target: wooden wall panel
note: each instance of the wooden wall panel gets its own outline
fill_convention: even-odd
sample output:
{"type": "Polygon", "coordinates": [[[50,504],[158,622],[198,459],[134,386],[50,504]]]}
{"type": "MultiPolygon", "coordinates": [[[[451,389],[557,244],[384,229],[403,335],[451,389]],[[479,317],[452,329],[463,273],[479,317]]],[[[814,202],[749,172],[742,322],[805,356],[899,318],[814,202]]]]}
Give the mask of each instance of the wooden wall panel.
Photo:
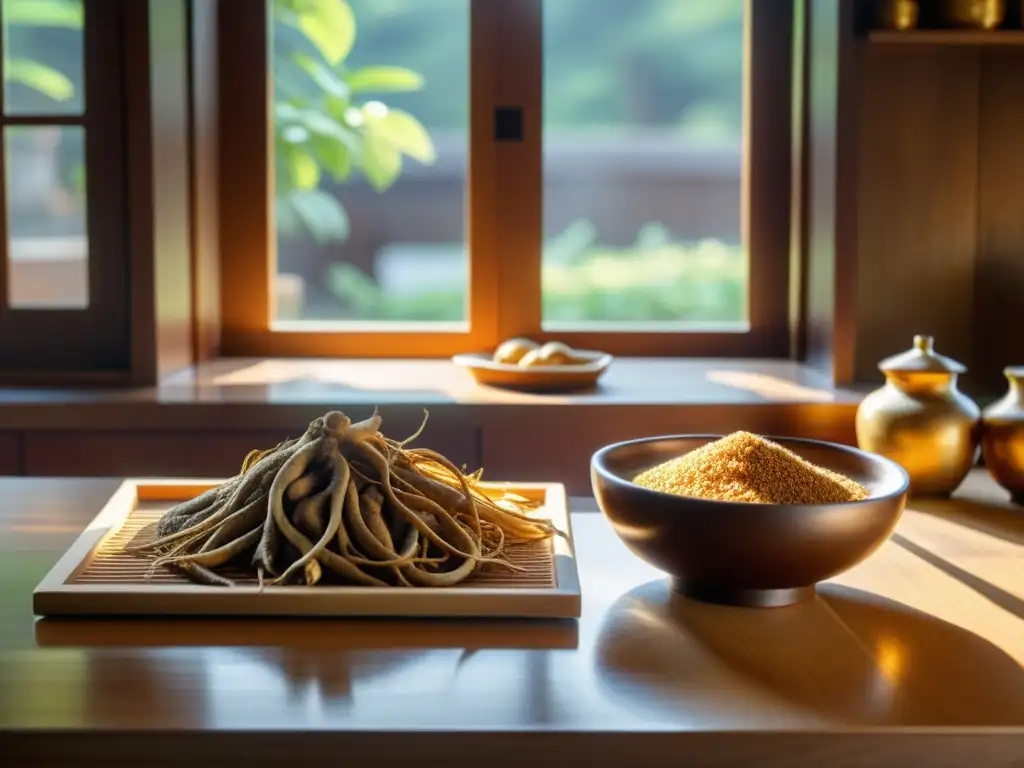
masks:
{"type": "MultiPolygon", "coordinates": [[[[501,408],[487,414],[481,426],[452,420],[432,422],[417,446],[431,448],[471,470],[483,467],[485,479],[564,482],[574,495],[590,494],[589,459],[593,452],[612,442],[652,435],[678,433],[723,433],[743,429],[770,435],[797,435],[854,445],[853,419],[855,404],[813,404],[732,405],[722,408],[696,406],[667,409],[662,406],[605,406],[599,418],[588,417],[572,408],[535,406],[501,408]]],[[[269,448],[287,436],[278,430],[126,432],[33,430],[20,435],[0,432],[0,473],[40,476],[174,476],[219,477],[235,473],[245,455],[254,448],[269,448]]],[[[388,435],[411,435],[419,421],[400,417],[388,420],[388,435]]]]}
{"type": "Polygon", "coordinates": [[[858,290],[856,376],[858,381],[878,381],[877,360],[907,347],[914,333],[932,333],[939,350],[964,362],[969,369],[961,384],[968,393],[985,398],[1004,391],[1003,366],[1024,363],[1024,334],[1018,333],[1018,307],[1024,294],[1024,146],[1024,50],[975,47],[868,45],[864,49],[860,111],[858,253],[858,290]]]}
{"type": "Polygon", "coordinates": [[[974,342],[976,348],[975,371],[971,377],[989,392],[997,393],[1007,386],[1000,373],[1006,365],[1024,365],[1024,336],[1020,321],[1020,308],[1024,302],[1024,50],[985,50],[981,56],[979,107],[978,165],[978,236],[975,291],[974,342]]]}
{"type": "MultiPolygon", "coordinates": [[[[24,434],[22,466],[27,476],[86,476],[223,477],[237,472],[249,450],[271,448],[287,436],[278,431],[210,432],[166,432],[162,433],[35,431],[24,434]]],[[[439,451],[456,463],[474,469],[480,465],[479,430],[474,427],[456,431],[435,428],[416,444],[439,451]]],[[[0,473],[6,465],[8,446],[0,433],[0,473]]],[[[397,424],[393,435],[410,435],[418,425],[397,424]]]]}
{"type": "Polygon", "coordinates": [[[664,434],[724,434],[738,430],[747,430],[766,435],[793,435],[855,445],[853,425],[855,405],[815,404],[773,405],[769,407],[732,405],[720,408],[706,406],[673,408],[669,414],[664,407],[624,406],[602,406],[600,415],[594,418],[582,418],[569,407],[544,407],[504,408],[489,414],[483,428],[483,453],[484,478],[566,483],[570,495],[590,495],[589,457],[600,448],[613,442],[664,434]]]}
{"type": "Polygon", "coordinates": [[[149,41],[149,11],[147,2],[124,3],[125,29],[124,33],[125,63],[126,133],[127,195],[126,217],[128,229],[131,323],[131,372],[133,385],[155,384],[157,379],[157,348],[155,342],[155,287],[153,249],[153,231],[154,227],[152,133],[150,102],[151,82],[149,75],[150,48],[149,41]]]}
{"type": "Polygon", "coordinates": [[[162,376],[190,365],[193,359],[188,119],[187,0],[141,0],[125,4],[128,183],[128,217],[130,224],[132,373],[133,383],[141,385],[154,384],[162,376]]]}
{"type": "Polygon", "coordinates": [[[269,448],[281,440],[281,434],[268,432],[234,433],[200,433],[196,432],[164,433],[66,432],[27,432],[24,438],[24,467],[26,476],[146,476],[169,477],[181,476],[210,477],[228,476],[237,472],[245,455],[254,448],[269,448]]]}
{"type": "Polygon", "coordinates": [[[877,363],[881,358],[909,347],[915,332],[935,335],[937,349],[973,367],[975,361],[972,317],[976,243],[978,52],[969,48],[868,47],[863,58],[859,146],[858,243],[856,380],[878,381],[877,363]]]}
{"type": "Polygon", "coordinates": [[[22,473],[21,450],[21,434],[13,432],[0,432],[0,475],[18,475],[22,473]]]}

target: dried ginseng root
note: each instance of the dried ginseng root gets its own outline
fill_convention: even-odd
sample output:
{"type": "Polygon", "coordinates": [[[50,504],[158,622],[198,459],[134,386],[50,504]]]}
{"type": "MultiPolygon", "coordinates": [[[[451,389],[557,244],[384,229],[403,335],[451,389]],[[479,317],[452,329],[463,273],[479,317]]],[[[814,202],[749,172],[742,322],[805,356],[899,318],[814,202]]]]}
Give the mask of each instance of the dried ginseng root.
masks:
{"type": "Polygon", "coordinates": [[[174,566],[199,583],[230,587],[236,584],[223,572],[254,571],[260,585],[336,583],[370,586],[446,587],[460,583],[484,564],[515,568],[504,556],[506,545],[547,539],[558,532],[550,521],[533,515],[537,504],[514,496],[495,501],[480,489],[480,472],[468,475],[443,456],[430,450],[405,448],[423,429],[400,443],[380,433],[382,420],[378,413],[356,424],[336,410],[314,420],[300,438],[286,441],[267,451],[252,451],[243,462],[240,474],[214,489],[168,510],[158,522],[155,540],[129,550],[151,558],[153,567],[174,566]]]}

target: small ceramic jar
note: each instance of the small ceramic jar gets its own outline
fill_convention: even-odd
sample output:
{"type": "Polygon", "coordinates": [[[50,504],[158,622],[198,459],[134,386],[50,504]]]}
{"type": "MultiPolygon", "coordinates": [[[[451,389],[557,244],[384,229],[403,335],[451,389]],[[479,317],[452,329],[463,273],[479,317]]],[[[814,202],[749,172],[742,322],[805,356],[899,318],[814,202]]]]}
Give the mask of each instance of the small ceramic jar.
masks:
{"type": "Polygon", "coordinates": [[[918,23],[920,10],[918,0],[876,0],[876,24],[880,29],[903,30],[914,29],[918,23]]]}
{"type": "Polygon", "coordinates": [[[1009,491],[1014,502],[1024,505],[1024,366],[1005,368],[1004,373],[1009,382],[1009,390],[1001,399],[986,408],[982,415],[981,442],[985,465],[996,482],[1009,491]]]}
{"type": "Polygon", "coordinates": [[[1004,21],[1006,14],[1006,0],[940,0],[938,4],[939,19],[941,24],[945,27],[967,29],[990,30],[996,29],[1004,21]]]}
{"type": "Polygon", "coordinates": [[[959,486],[977,460],[977,432],[980,410],[972,400],[957,389],[957,377],[967,370],[961,363],[935,353],[932,337],[915,335],[913,349],[881,361],[879,367],[887,379],[884,386],[865,397],[857,410],[856,431],[858,444],[861,448],[887,457],[899,463],[910,475],[910,493],[917,496],[948,495],[959,486]]]}

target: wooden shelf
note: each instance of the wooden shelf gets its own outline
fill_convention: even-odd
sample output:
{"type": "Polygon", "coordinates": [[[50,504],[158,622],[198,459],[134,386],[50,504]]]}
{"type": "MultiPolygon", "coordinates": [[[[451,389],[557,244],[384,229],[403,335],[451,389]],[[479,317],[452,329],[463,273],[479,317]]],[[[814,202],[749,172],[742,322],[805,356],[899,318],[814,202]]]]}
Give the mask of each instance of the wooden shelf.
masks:
{"type": "Polygon", "coordinates": [[[869,32],[868,41],[873,44],[907,44],[953,46],[1024,46],[1024,31],[1019,29],[986,31],[960,30],[936,30],[927,29],[906,31],[888,30],[874,30],[869,32]]]}

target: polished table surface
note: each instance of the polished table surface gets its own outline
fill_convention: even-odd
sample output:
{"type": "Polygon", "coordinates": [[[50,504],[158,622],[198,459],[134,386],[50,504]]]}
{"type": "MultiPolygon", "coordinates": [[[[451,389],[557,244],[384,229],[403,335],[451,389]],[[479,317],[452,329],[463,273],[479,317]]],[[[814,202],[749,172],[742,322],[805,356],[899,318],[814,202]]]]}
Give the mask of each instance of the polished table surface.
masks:
{"type": "Polygon", "coordinates": [[[674,598],[660,574],[628,554],[588,499],[576,500],[574,524],[583,595],[583,617],[579,622],[83,620],[34,619],[31,590],[93,516],[118,483],[113,480],[1,479],[0,484],[0,765],[91,763],[100,759],[126,765],[293,764],[570,765],[585,757],[588,763],[723,765],[1022,765],[1024,760],[1024,515],[978,470],[954,500],[912,502],[892,539],[867,561],[820,589],[814,601],[770,610],[733,609],[674,598]]]}

